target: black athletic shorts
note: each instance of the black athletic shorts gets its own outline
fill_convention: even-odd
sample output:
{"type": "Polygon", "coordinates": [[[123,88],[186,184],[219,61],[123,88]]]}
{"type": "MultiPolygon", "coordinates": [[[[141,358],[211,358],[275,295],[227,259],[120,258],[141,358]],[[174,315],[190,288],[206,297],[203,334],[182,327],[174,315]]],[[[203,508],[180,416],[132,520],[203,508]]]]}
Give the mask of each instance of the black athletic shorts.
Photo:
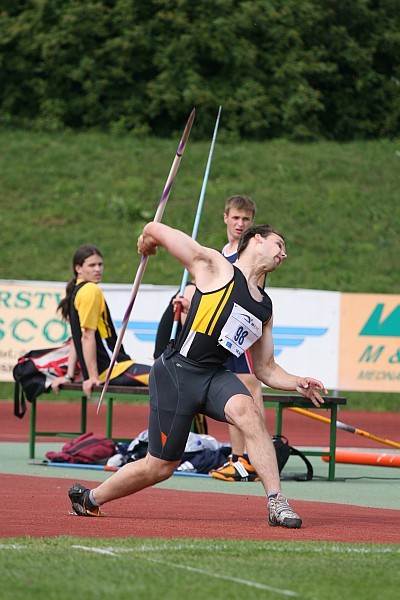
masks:
{"type": "Polygon", "coordinates": [[[226,422],[224,409],[227,402],[231,397],[237,394],[251,395],[243,383],[232,373],[223,366],[210,367],[199,364],[177,353],[167,358],[163,355],[157,359],[152,367],[149,380],[150,402],[149,433],[149,453],[153,456],[169,461],[179,461],[183,455],[193,419],[196,414],[201,413],[218,421],[226,422]]]}

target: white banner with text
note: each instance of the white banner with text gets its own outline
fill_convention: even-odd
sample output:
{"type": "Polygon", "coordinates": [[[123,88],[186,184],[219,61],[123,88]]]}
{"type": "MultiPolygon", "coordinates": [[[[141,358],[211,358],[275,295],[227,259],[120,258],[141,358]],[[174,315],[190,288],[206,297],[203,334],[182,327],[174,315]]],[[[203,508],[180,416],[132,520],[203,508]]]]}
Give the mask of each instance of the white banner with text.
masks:
{"type": "MultiPolygon", "coordinates": [[[[400,295],[346,294],[333,291],[269,288],[268,292],[272,299],[274,310],[273,332],[276,362],[294,374],[312,376],[322,380],[329,390],[400,392],[400,295]]],[[[0,381],[13,381],[12,370],[19,357],[28,351],[54,347],[64,342],[70,335],[68,326],[57,312],[58,303],[64,295],[65,284],[60,282],[18,281],[0,280],[0,381]]],[[[136,299],[123,341],[126,352],[139,362],[152,364],[155,339],[159,321],[168,303],[179,286],[164,286],[142,285],[136,299]]],[[[120,328],[131,294],[131,286],[123,284],[101,284],[117,330],[120,328]]]]}

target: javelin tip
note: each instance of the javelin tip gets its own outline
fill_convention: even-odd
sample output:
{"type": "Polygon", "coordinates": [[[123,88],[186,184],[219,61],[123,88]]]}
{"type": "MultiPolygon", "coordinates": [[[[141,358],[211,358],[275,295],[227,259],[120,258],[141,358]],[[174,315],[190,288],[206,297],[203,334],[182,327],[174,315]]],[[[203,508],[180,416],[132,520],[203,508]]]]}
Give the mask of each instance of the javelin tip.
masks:
{"type": "Polygon", "coordinates": [[[193,108],[190,114],[187,122],[185,128],[183,135],[183,138],[187,138],[189,134],[193,124],[195,117],[196,112],[195,108],[193,108]]]}
{"type": "MultiPolygon", "coordinates": [[[[193,108],[186,123],[180,142],[177,151],[177,157],[180,159],[182,155],[188,139],[191,131],[195,116],[195,108],[193,108]]],[[[172,186],[172,183],[173,179],[172,179],[171,184],[172,186]]]]}

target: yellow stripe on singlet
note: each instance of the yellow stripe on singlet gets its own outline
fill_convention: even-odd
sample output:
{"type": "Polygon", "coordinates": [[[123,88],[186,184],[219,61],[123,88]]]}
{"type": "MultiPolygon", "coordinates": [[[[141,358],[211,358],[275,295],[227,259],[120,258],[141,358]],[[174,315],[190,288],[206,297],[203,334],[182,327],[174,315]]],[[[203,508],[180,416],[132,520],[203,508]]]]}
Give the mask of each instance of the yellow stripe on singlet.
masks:
{"type": "Polygon", "coordinates": [[[232,281],[228,287],[218,291],[203,295],[200,301],[195,317],[191,326],[191,330],[208,335],[212,334],[219,317],[228,300],[233,288],[234,282],[232,281]]]}

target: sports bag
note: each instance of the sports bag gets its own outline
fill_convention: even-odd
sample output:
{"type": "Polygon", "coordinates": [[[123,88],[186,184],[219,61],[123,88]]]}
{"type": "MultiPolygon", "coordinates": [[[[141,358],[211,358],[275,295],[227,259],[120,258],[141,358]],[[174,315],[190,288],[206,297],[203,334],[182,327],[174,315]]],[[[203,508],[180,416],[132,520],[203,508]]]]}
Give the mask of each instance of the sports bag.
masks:
{"type": "Polygon", "coordinates": [[[312,465],[303,452],[289,445],[288,439],[284,436],[280,435],[271,436],[275,448],[280,476],[281,480],[308,481],[313,478],[313,469],[312,465]],[[286,464],[290,456],[298,456],[302,459],[306,466],[307,470],[304,475],[290,474],[282,474],[282,471],[286,464]]]}
{"type": "Polygon", "coordinates": [[[116,448],[114,440],[88,432],[65,444],[60,452],[48,451],[45,456],[52,462],[69,463],[77,464],[81,463],[86,464],[105,464],[108,459],[115,454],[116,448]]]}
{"type": "Polygon", "coordinates": [[[13,376],[15,381],[14,394],[14,415],[19,418],[23,417],[26,411],[26,400],[32,402],[39,396],[44,393],[50,391],[51,383],[55,378],[63,375],[67,372],[69,351],[71,342],[69,341],[59,347],[37,350],[33,350],[20,357],[13,369],[13,376]]]}

